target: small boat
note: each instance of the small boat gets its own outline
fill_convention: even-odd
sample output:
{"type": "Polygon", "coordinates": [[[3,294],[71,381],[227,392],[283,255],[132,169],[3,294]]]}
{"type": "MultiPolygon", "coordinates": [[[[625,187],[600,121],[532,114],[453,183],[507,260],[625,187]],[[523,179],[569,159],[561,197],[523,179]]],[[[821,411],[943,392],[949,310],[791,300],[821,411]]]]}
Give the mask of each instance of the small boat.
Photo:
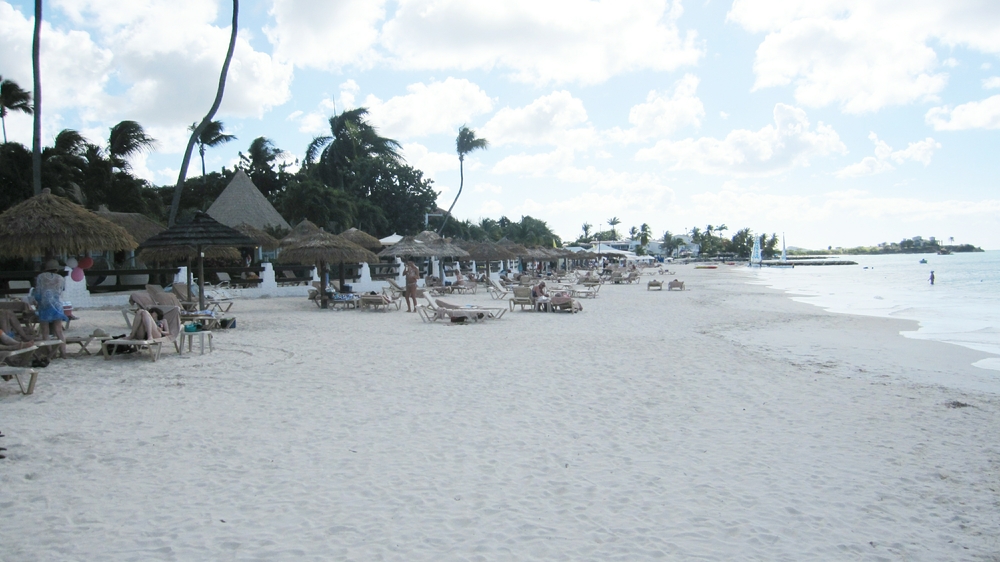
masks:
{"type": "Polygon", "coordinates": [[[715,265],[699,265],[694,267],[696,268],[694,269],[716,269],[719,267],[715,265]]]}
{"type": "Polygon", "coordinates": [[[927,262],[927,260],[926,259],[922,259],[918,262],[921,264],[926,264],[927,262]]]}
{"type": "Polygon", "coordinates": [[[942,248],[937,251],[938,256],[939,255],[951,255],[952,253],[950,250],[942,248]]]}

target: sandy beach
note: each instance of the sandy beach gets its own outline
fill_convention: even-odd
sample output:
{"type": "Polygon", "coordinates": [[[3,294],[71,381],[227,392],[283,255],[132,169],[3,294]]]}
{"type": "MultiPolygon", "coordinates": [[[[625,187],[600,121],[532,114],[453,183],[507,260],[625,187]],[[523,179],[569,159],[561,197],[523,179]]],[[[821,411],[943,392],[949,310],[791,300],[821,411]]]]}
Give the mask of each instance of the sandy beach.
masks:
{"type": "MultiPolygon", "coordinates": [[[[702,270],[676,266],[688,291],[646,291],[646,284],[605,286],[580,314],[508,312],[501,320],[472,325],[424,324],[415,313],[319,310],[304,298],[244,299],[236,303],[237,329],[215,333],[213,353],[177,355],[165,347],[161,359],[84,357],[57,361],[43,371],[33,396],[20,396],[13,381],[0,385],[0,446],[9,448],[0,464],[0,561],[94,560],[992,560],[1000,557],[1000,397],[994,390],[996,373],[971,366],[988,355],[956,346],[901,337],[913,322],[831,314],[755,284],[735,269],[702,270]]],[[[83,310],[68,334],[126,331],[119,310],[83,310]]],[[[457,303],[496,303],[482,292],[449,299],[457,303]]]]}

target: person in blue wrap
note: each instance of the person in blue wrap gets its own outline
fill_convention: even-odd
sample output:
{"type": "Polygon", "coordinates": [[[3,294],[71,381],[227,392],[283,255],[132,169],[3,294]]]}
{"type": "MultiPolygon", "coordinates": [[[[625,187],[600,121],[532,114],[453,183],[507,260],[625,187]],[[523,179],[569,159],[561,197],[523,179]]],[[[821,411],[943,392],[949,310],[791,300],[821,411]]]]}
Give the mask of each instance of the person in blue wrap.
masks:
{"type": "Polygon", "coordinates": [[[63,309],[62,294],[65,289],[65,278],[59,274],[60,267],[57,260],[52,259],[45,262],[43,272],[36,277],[33,296],[36,304],[36,313],[39,319],[40,332],[42,341],[48,340],[51,329],[57,339],[63,342],[60,350],[62,355],[65,355],[65,337],[63,331],[63,322],[68,320],[63,309]]]}

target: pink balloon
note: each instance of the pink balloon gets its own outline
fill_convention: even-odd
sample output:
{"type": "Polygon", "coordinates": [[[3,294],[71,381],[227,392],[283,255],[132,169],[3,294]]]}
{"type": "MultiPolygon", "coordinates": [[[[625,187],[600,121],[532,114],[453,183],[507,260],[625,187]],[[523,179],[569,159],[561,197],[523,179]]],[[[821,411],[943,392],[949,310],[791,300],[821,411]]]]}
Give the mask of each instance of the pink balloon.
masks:
{"type": "Polygon", "coordinates": [[[78,266],[83,269],[88,269],[93,266],[94,261],[91,257],[87,256],[79,260],[78,266]]]}
{"type": "Polygon", "coordinates": [[[73,281],[79,282],[84,279],[84,270],[80,267],[76,267],[72,269],[70,276],[73,281]]]}

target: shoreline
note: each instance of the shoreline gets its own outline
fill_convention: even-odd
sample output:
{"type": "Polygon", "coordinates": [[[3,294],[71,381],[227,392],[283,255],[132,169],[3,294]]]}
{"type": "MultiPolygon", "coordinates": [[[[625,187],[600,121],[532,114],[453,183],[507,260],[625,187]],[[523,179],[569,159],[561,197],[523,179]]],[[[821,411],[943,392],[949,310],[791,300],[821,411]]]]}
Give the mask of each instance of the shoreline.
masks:
{"type": "MultiPolygon", "coordinates": [[[[160,360],[80,358],[55,362],[41,373],[35,395],[22,397],[0,384],[0,411],[8,458],[0,463],[5,554],[15,560],[80,559],[432,559],[605,560],[664,556],[679,559],[971,559],[995,554],[1000,531],[995,473],[1000,437],[1000,396],[969,383],[960,389],[934,382],[944,375],[963,377],[985,372],[963,362],[986,354],[951,345],[899,337],[911,321],[830,313],[728,272],[672,265],[675,277],[686,282],[688,291],[647,291],[645,285],[608,285],[577,314],[509,312],[499,321],[470,325],[424,324],[406,312],[321,311],[305,299],[278,298],[237,302],[238,330],[216,332],[214,353],[178,356],[166,348],[160,360]]],[[[90,310],[73,328],[124,330],[121,314],[90,310]]],[[[457,303],[497,303],[481,293],[447,299],[457,303]]]]}

